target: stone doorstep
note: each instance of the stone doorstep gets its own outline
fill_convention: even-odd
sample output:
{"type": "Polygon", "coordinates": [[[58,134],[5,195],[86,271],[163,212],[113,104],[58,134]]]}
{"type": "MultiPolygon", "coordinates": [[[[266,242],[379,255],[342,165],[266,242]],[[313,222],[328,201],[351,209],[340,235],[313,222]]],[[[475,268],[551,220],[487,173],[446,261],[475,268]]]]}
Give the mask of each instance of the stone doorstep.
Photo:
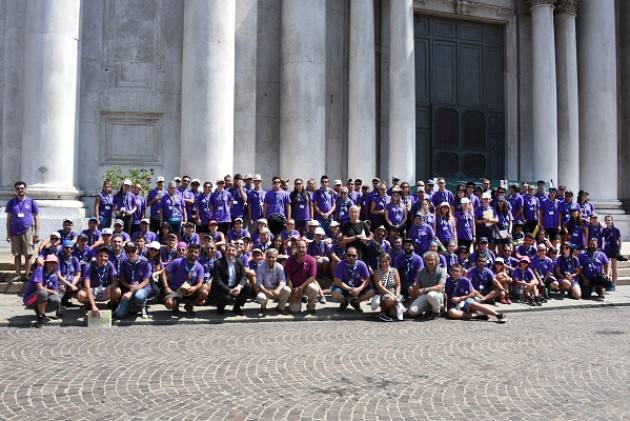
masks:
{"type": "MultiPolygon", "coordinates": [[[[331,321],[354,320],[377,321],[378,311],[374,311],[364,302],[362,306],[364,313],[357,312],[350,307],[342,313],[337,312],[338,303],[329,301],[323,308],[319,303],[316,314],[312,315],[304,312],[297,315],[286,315],[278,314],[271,305],[266,313],[261,313],[259,305],[253,302],[248,302],[243,309],[245,316],[234,316],[228,309],[225,316],[218,315],[214,307],[203,306],[196,309],[193,317],[188,316],[183,310],[179,317],[171,317],[171,312],[158,304],[152,305],[153,311],[149,310],[151,317],[147,319],[143,319],[138,316],[119,320],[111,320],[112,326],[155,325],[174,325],[240,323],[280,322],[303,321],[331,321]],[[157,306],[161,310],[154,310],[157,306]]],[[[533,307],[519,303],[508,305],[496,304],[493,308],[506,314],[537,311],[565,310],[601,307],[630,306],[630,288],[626,287],[609,295],[602,301],[596,299],[575,301],[570,299],[553,299],[540,307],[533,307]]],[[[72,308],[65,311],[65,317],[61,320],[54,320],[49,321],[49,326],[86,326],[87,322],[81,308],[72,308]],[[68,317],[75,314],[79,317],[68,317]]],[[[0,327],[25,327],[34,325],[35,319],[30,310],[24,310],[21,315],[16,315],[16,320],[0,319],[0,327]]],[[[13,307],[21,309],[23,307],[14,305],[13,307]]],[[[99,327],[109,327],[100,323],[99,327]]],[[[408,321],[417,319],[405,319],[408,321]]]]}

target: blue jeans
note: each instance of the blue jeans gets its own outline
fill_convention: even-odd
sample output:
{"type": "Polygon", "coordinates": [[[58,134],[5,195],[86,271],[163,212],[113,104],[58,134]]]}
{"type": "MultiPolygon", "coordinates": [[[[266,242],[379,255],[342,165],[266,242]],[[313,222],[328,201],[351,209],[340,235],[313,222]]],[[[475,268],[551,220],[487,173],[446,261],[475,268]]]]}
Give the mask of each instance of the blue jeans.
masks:
{"type": "Polygon", "coordinates": [[[149,293],[146,288],[142,288],[135,292],[130,300],[122,298],[121,299],[118,306],[115,311],[116,317],[121,319],[127,317],[129,311],[130,303],[133,299],[134,304],[141,307],[146,303],[149,293]]]}

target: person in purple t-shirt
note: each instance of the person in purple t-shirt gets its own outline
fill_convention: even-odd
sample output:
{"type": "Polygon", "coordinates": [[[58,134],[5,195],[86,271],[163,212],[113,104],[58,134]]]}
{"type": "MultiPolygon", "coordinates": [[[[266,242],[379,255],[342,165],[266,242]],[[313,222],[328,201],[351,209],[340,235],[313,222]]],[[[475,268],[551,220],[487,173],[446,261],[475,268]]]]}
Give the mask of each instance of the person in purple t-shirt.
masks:
{"type": "Polygon", "coordinates": [[[149,230],[150,220],[145,218],[140,223],[140,230],[135,232],[131,236],[131,241],[135,241],[140,237],[144,238],[145,243],[147,244],[153,241],[157,241],[157,235],[149,230]]]}
{"type": "Polygon", "coordinates": [[[166,266],[167,280],[163,285],[163,289],[165,296],[164,304],[166,308],[171,310],[175,316],[179,313],[179,305],[182,300],[185,304],[185,310],[191,314],[194,310],[194,305],[200,305],[206,300],[210,287],[204,283],[204,270],[202,265],[197,261],[200,254],[200,246],[196,245],[188,246],[186,258],[176,258],[166,266]]]}
{"type": "Polygon", "coordinates": [[[58,262],[57,256],[52,255],[48,255],[45,260],[44,267],[38,267],[34,270],[28,283],[25,288],[23,295],[23,302],[26,307],[34,309],[37,317],[37,327],[43,326],[46,322],[45,313],[54,309],[58,309],[61,303],[61,298],[59,294],[59,282],[57,274],[58,262]]]}
{"type": "Polygon", "coordinates": [[[414,223],[411,227],[408,234],[409,239],[413,240],[415,247],[415,252],[422,256],[425,252],[429,250],[429,245],[434,239],[435,235],[432,227],[425,220],[422,214],[419,213],[414,216],[414,223]]]}
{"type": "Polygon", "coordinates": [[[489,306],[476,302],[474,297],[478,296],[478,292],[474,288],[471,281],[467,278],[462,276],[464,271],[461,264],[457,263],[451,267],[451,275],[446,281],[445,286],[445,290],[447,297],[447,316],[452,319],[478,319],[487,320],[489,315],[495,317],[499,323],[505,323],[506,319],[503,314],[494,310],[489,306]]]}
{"type": "Polygon", "coordinates": [[[626,261],[627,259],[621,255],[621,234],[619,229],[614,224],[614,220],[611,214],[604,217],[605,226],[602,231],[603,245],[600,245],[603,250],[610,261],[611,277],[613,284],[613,289],[618,276],[617,269],[617,261],[626,261]]]}
{"type": "Polygon", "coordinates": [[[127,232],[131,232],[131,227],[133,222],[134,214],[137,209],[135,195],[130,191],[132,184],[131,180],[125,179],[118,192],[113,196],[113,210],[115,217],[124,221],[124,230],[127,232]]]}
{"type": "Polygon", "coordinates": [[[150,208],[150,230],[153,232],[158,232],[160,227],[161,221],[159,214],[160,202],[162,198],[166,193],[164,186],[164,177],[159,175],[156,179],[156,187],[148,192],[146,200],[146,206],[150,208]]]}
{"type": "Polygon", "coordinates": [[[169,182],[167,193],[163,196],[160,202],[160,216],[163,222],[165,222],[169,224],[173,233],[179,235],[181,231],[182,222],[186,221],[187,217],[184,200],[177,192],[177,184],[174,182],[169,182]]]}
{"type": "Polygon", "coordinates": [[[291,214],[291,207],[289,195],[280,188],[282,180],[278,176],[272,178],[272,190],[265,194],[263,208],[263,215],[267,220],[274,215],[280,215],[286,218],[291,214]]]}
{"type": "Polygon", "coordinates": [[[121,296],[121,289],[118,287],[117,274],[113,263],[109,261],[109,252],[108,248],[103,246],[97,250],[95,260],[89,263],[86,267],[83,274],[83,289],[78,292],[77,299],[81,304],[85,305],[86,309],[92,312],[92,317],[98,317],[100,313],[95,303],[112,300],[115,304],[121,296]]]}
{"type": "Polygon", "coordinates": [[[350,303],[357,312],[362,312],[360,303],[369,299],[374,295],[374,290],[370,284],[370,273],[366,264],[358,258],[357,248],[349,247],[346,252],[345,260],[340,262],[335,270],[333,285],[331,289],[331,294],[334,299],[340,302],[339,311],[344,311],[350,303]]]}
{"type": "Polygon", "coordinates": [[[525,222],[525,232],[530,233],[534,232],[540,220],[540,202],[538,198],[534,195],[534,187],[525,183],[524,183],[528,192],[523,196],[523,218],[525,222]]]}
{"type": "Polygon", "coordinates": [[[579,261],[581,266],[580,281],[582,292],[584,298],[590,298],[594,289],[600,299],[604,299],[604,291],[613,284],[608,276],[609,268],[609,260],[603,252],[598,249],[598,241],[595,237],[588,241],[587,249],[579,256],[579,261]]]}
{"type": "Polygon", "coordinates": [[[464,246],[469,251],[475,239],[476,233],[476,229],[471,201],[466,196],[460,200],[461,209],[455,212],[458,248],[464,246]]]}
{"type": "Polygon", "coordinates": [[[256,226],[259,219],[263,217],[263,210],[266,191],[262,189],[262,178],[260,174],[255,174],[253,178],[253,188],[249,190],[247,199],[248,205],[249,228],[252,229],[256,226]]]}
{"type": "Polygon", "coordinates": [[[452,192],[446,189],[446,183],[444,178],[439,178],[437,182],[438,186],[438,190],[433,193],[431,199],[432,204],[436,209],[441,203],[446,202],[452,207],[454,203],[454,197],[452,192]]]}
{"type": "Polygon", "coordinates": [[[407,218],[407,206],[402,201],[402,196],[401,192],[398,188],[394,188],[392,191],[390,203],[386,204],[384,212],[385,221],[389,230],[397,230],[403,238],[405,235],[405,226],[407,218]]]}
{"type": "Polygon", "coordinates": [[[574,249],[573,245],[569,242],[564,242],[561,247],[561,253],[557,258],[555,264],[555,275],[558,280],[561,292],[567,292],[570,297],[577,300],[581,299],[582,295],[579,280],[581,269],[578,258],[573,255],[574,249]]]}
{"type": "Polygon", "coordinates": [[[101,192],[96,196],[94,204],[94,215],[98,217],[99,221],[99,228],[102,229],[111,227],[113,212],[113,205],[112,186],[110,180],[104,180],[101,192]]]}
{"type": "Polygon", "coordinates": [[[37,203],[32,199],[26,196],[26,183],[22,181],[18,181],[14,184],[16,196],[8,201],[5,207],[7,240],[11,245],[11,252],[14,257],[15,272],[18,279],[22,278],[22,256],[25,256],[24,269],[24,277],[30,273],[31,263],[31,258],[33,254],[33,247],[39,240],[39,209],[37,203]]]}
{"type": "Polygon", "coordinates": [[[131,234],[140,230],[140,224],[145,215],[146,209],[146,202],[144,197],[142,194],[142,187],[139,183],[135,183],[132,188],[133,195],[134,193],[136,210],[133,214],[132,222],[129,233],[131,234]]]}
{"type": "Polygon", "coordinates": [[[540,216],[541,220],[539,223],[541,227],[543,227],[554,247],[557,247],[560,235],[561,223],[561,213],[560,202],[557,198],[557,190],[554,188],[550,188],[548,195],[541,203],[540,208],[540,216]]]}
{"type": "Polygon", "coordinates": [[[230,227],[232,219],[231,218],[230,209],[232,205],[232,194],[224,188],[225,180],[218,179],[216,183],[216,188],[210,197],[210,206],[214,220],[218,222],[220,231],[226,234],[230,227]]]}
{"type": "Polygon", "coordinates": [[[201,240],[199,234],[194,231],[195,224],[190,221],[184,224],[184,231],[181,236],[181,240],[188,245],[186,246],[195,245],[201,245],[201,240]]]}
{"type": "Polygon", "coordinates": [[[512,271],[513,286],[515,287],[517,294],[522,301],[526,301],[531,306],[541,306],[542,301],[539,295],[538,280],[534,273],[530,267],[530,259],[526,256],[522,256],[519,260],[518,267],[512,271]]]}
{"type": "Polygon", "coordinates": [[[335,192],[328,187],[329,183],[328,177],[324,175],[320,180],[321,184],[320,189],[316,190],[313,195],[313,202],[314,218],[318,220],[322,228],[327,232],[334,213],[336,209],[336,199],[335,192]]]}
{"type": "Polygon", "coordinates": [[[376,192],[372,192],[370,201],[369,206],[369,212],[368,216],[372,227],[377,227],[385,225],[385,219],[384,215],[386,206],[390,199],[386,192],[386,187],[384,183],[379,183],[376,192]]]}
{"type": "Polygon", "coordinates": [[[150,283],[152,272],[152,266],[150,262],[143,257],[139,256],[138,249],[135,244],[128,242],[124,248],[127,259],[122,265],[120,272],[118,273],[120,286],[122,294],[121,298],[115,312],[115,316],[120,319],[124,318],[128,315],[131,301],[137,306],[141,308],[142,314],[142,318],[148,318],[148,314],[146,306],[146,302],[152,291],[150,283]]]}
{"type": "Polygon", "coordinates": [[[230,188],[229,191],[231,195],[231,206],[230,211],[231,219],[234,220],[237,218],[245,218],[245,209],[247,205],[247,193],[243,179],[241,174],[235,174],[234,176],[233,187],[230,188]]]}

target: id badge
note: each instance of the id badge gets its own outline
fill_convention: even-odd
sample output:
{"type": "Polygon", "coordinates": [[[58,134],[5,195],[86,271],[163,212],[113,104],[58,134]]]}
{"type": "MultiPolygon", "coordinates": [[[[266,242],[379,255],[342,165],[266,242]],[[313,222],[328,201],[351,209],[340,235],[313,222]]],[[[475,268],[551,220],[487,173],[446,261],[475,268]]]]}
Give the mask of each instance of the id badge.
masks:
{"type": "Polygon", "coordinates": [[[305,207],[305,205],[304,204],[300,204],[299,207],[300,209],[304,209],[305,207]]]}
{"type": "Polygon", "coordinates": [[[106,210],[110,210],[111,208],[111,206],[107,205],[107,207],[106,205],[104,209],[106,210]]]}
{"type": "Polygon", "coordinates": [[[550,211],[547,213],[551,216],[555,215],[554,214],[554,211],[550,211]]]}
{"type": "Polygon", "coordinates": [[[25,216],[25,214],[23,213],[18,213],[17,216],[19,218],[24,218],[25,216]]]}
{"type": "Polygon", "coordinates": [[[238,201],[237,200],[233,200],[232,204],[233,202],[233,205],[237,205],[238,203],[238,201]]]}

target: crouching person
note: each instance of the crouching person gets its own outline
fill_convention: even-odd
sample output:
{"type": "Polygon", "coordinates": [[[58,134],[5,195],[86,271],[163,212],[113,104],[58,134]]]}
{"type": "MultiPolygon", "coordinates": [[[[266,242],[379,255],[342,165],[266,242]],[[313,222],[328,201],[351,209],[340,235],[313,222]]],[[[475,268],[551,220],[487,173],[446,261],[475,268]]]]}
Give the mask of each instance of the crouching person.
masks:
{"type": "Polygon", "coordinates": [[[46,323],[46,318],[45,313],[50,311],[57,310],[61,303],[61,298],[59,294],[59,281],[57,275],[58,260],[56,256],[51,254],[44,259],[44,267],[38,266],[33,272],[23,294],[23,303],[28,308],[34,309],[37,318],[36,323],[36,327],[40,327],[46,323]]]}
{"type": "Polygon", "coordinates": [[[494,310],[489,306],[479,303],[474,299],[479,294],[474,288],[471,281],[467,278],[463,277],[463,268],[461,264],[457,263],[451,266],[451,275],[446,281],[445,287],[447,298],[447,316],[452,319],[479,319],[486,320],[491,316],[496,317],[498,322],[503,323],[506,321],[505,316],[501,313],[494,310]]]}
{"type": "Polygon", "coordinates": [[[77,300],[85,306],[86,312],[91,311],[93,317],[98,317],[100,313],[98,308],[96,302],[118,301],[121,295],[120,289],[117,285],[117,274],[113,263],[109,261],[109,251],[107,247],[101,247],[96,254],[96,260],[92,261],[86,268],[83,277],[83,289],[78,292],[77,296],[77,300]]]}
{"type": "Polygon", "coordinates": [[[266,251],[265,255],[266,259],[257,266],[256,273],[256,279],[257,301],[261,306],[262,311],[265,311],[268,300],[278,302],[277,308],[278,312],[284,313],[286,304],[291,293],[291,288],[286,285],[286,280],[283,266],[277,262],[278,252],[275,248],[271,248],[266,251]]]}
{"type": "Polygon", "coordinates": [[[380,306],[381,312],[378,319],[386,322],[396,320],[403,320],[404,313],[406,310],[402,304],[401,285],[399,274],[397,270],[391,266],[391,256],[387,253],[383,253],[379,258],[379,266],[375,271],[372,276],[376,295],[372,299],[371,306],[373,310],[377,310],[380,306]]]}
{"type": "Polygon", "coordinates": [[[213,276],[210,289],[212,297],[215,299],[217,307],[217,313],[221,315],[225,313],[225,307],[232,303],[234,315],[244,315],[242,308],[246,300],[255,296],[253,287],[247,278],[247,272],[243,263],[242,259],[237,257],[238,251],[234,243],[229,243],[226,247],[225,252],[225,256],[215,262],[213,268],[213,276]]]}
{"type": "Polygon", "coordinates": [[[441,309],[444,303],[444,295],[443,293],[446,280],[446,269],[439,265],[439,257],[437,252],[429,251],[423,255],[425,267],[418,271],[415,282],[410,291],[410,295],[413,300],[408,309],[408,315],[413,317],[430,311],[429,318],[433,319],[439,317],[441,309]]]}
{"type": "Polygon", "coordinates": [[[128,242],[124,248],[127,258],[121,265],[119,276],[119,282],[122,294],[121,298],[115,312],[116,317],[120,319],[127,317],[131,304],[140,308],[142,313],[142,318],[148,318],[146,302],[153,291],[150,284],[152,273],[152,266],[146,258],[139,256],[137,247],[133,242],[128,242]]]}
{"type": "Polygon", "coordinates": [[[608,289],[613,285],[611,281],[607,276],[609,268],[609,260],[605,253],[598,249],[598,242],[597,238],[592,238],[588,241],[587,250],[578,256],[581,268],[580,277],[580,281],[582,294],[582,298],[590,298],[594,288],[600,299],[604,297],[604,290],[608,289]]]}
{"type": "Polygon", "coordinates": [[[164,304],[166,308],[171,310],[174,316],[179,314],[179,305],[183,302],[185,305],[185,310],[189,313],[194,312],[194,305],[200,305],[207,299],[207,291],[204,287],[204,270],[201,264],[197,261],[200,251],[200,245],[190,245],[187,249],[186,257],[174,259],[166,266],[167,282],[164,286],[164,293],[165,295],[164,304]]]}
{"type": "Polygon", "coordinates": [[[362,312],[360,303],[374,297],[374,290],[371,286],[369,269],[365,263],[358,259],[358,253],[356,248],[351,247],[347,249],[345,260],[341,262],[337,266],[331,291],[332,297],[341,303],[338,311],[344,311],[349,303],[357,312],[362,312]]]}
{"type": "Polygon", "coordinates": [[[307,255],[307,242],[301,239],[295,243],[295,254],[287,259],[285,263],[284,269],[287,282],[291,290],[291,294],[289,298],[289,311],[294,314],[302,312],[302,298],[306,297],[307,302],[306,307],[307,311],[312,313],[315,312],[316,302],[320,294],[321,288],[316,279],[317,271],[317,263],[312,256],[307,255]]]}

